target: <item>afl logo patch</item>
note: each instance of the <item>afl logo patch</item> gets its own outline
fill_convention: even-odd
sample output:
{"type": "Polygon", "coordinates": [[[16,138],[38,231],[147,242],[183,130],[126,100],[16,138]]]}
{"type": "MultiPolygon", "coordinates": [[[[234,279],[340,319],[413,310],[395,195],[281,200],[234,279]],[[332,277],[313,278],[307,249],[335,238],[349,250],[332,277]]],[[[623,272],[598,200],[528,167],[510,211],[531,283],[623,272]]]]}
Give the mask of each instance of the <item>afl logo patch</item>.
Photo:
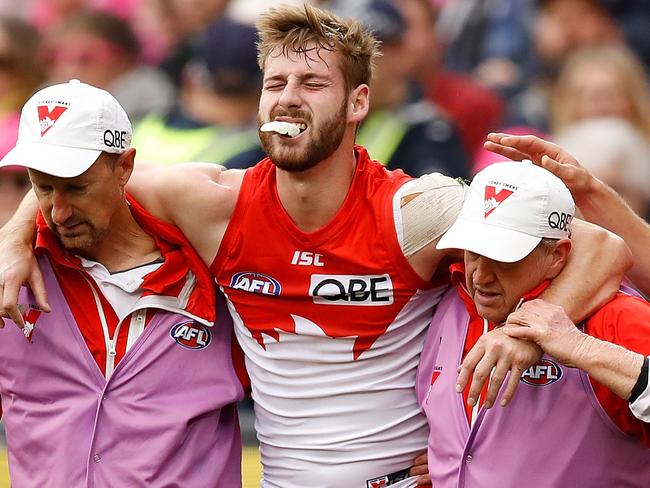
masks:
{"type": "Polygon", "coordinates": [[[176,325],[171,329],[170,334],[173,339],[180,345],[189,349],[203,349],[207,347],[211,340],[211,334],[208,327],[193,321],[187,321],[176,325]]]}
{"type": "Polygon", "coordinates": [[[529,385],[536,386],[546,386],[554,383],[560,380],[563,373],[561,368],[555,361],[545,358],[544,358],[536,365],[532,366],[522,374],[521,381],[529,385]]]}
{"type": "Polygon", "coordinates": [[[281,285],[277,280],[270,276],[265,274],[252,272],[241,272],[234,275],[231,280],[230,286],[234,289],[242,290],[248,292],[269,295],[280,295],[281,291],[281,285]]]}

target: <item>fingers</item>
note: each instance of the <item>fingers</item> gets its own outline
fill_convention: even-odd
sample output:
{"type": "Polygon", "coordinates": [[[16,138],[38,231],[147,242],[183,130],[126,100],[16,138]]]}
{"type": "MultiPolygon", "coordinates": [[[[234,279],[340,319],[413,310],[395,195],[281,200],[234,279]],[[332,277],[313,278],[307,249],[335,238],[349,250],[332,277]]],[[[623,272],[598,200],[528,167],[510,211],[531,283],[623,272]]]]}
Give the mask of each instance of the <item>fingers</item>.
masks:
{"type": "Polygon", "coordinates": [[[425,465],[417,465],[410,468],[409,475],[412,476],[417,476],[428,475],[428,468],[427,464],[423,464],[425,465]]]}
{"type": "Polygon", "coordinates": [[[496,362],[495,357],[491,352],[488,352],[477,364],[474,370],[468,396],[468,400],[467,402],[469,406],[474,407],[477,403],[482,389],[486,381],[488,381],[496,362]]]}
{"type": "Polygon", "coordinates": [[[525,326],[505,326],[500,330],[505,334],[512,338],[530,340],[534,341],[537,335],[535,330],[533,328],[525,326]]]}
{"type": "Polygon", "coordinates": [[[426,488],[432,488],[432,481],[430,476],[428,475],[423,475],[425,476],[421,476],[418,478],[416,486],[426,488]]]}
{"type": "Polygon", "coordinates": [[[511,372],[508,381],[507,385],[501,397],[500,404],[502,407],[507,405],[512,399],[516,391],[516,389],[519,384],[521,376],[523,372],[520,368],[514,367],[511,372]]]}
{"type": "Polygon", "coordinates": [[[51,309],[47,300],[47,294],[42,274],[37,266],[33,266],[31,274],[29,280],[29,285],[35,298],[36,304],[42,311],[50,313],[51,309]]]}
{"type": "Polygon", "coordinates": [[[24,328],[24,321],[22,315],[19,310],[17,305],[19,292],[21,284],[14,279],[9,274],[5,273],[3,277],[2,288],[2,292],[0,316],[9,318],[15,322],[20,328],[24,328]]]}
{"type": "Polygon", "coordinates": [[[458,370],[459,374],[457,380],[456,390],[459,394],[464,391],[476,366],[481,359],[484,353],[484,349],[480,349],[475,346],[466,356],[458,370]]]}
{"type": "Polygon", "coordinates": [[[484,143],[485,149],[505,157],[511,160],[516,161],[520,161],[527,158],[527,155],[513,148],[499,144],[488,141],[484,143]]]}
{"type": "Polygon", "coordinates": [[[413,462],[415,468],[416,467],[422,465],[426,466],[428,462],[428,453],[429,452],[425,451],[424,452],[420,454],[415,458],[413,462]]]}
{"type": "Polygon", "coordinates": [[[485,398],[484,407],[487,408],[491,408],[495,402],[496,398],[509,370],[509,363],[505,361],[499,361],[491,374],[487,394],[485,398]]]}

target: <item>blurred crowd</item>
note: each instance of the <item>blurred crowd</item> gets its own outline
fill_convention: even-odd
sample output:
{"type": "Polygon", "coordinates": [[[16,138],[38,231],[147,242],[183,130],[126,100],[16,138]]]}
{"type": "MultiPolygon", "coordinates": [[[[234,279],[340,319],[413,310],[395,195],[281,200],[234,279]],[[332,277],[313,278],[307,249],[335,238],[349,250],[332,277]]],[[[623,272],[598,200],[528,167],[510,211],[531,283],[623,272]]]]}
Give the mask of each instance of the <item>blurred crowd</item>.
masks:
{"type": "MultiPolygon", "coordinates": [[[[415,176],[435,171],[467,178],[498,158],[481,148],[488,131],[531,133],[555,140],[575,155],[593,173],[616,189],[641,216],[650,215],[650,89],[647,72],[650,61],[650,6],[646,0],[312,0],[317,5],[360,20],[382,41],[383,49],[371,87],[371,113],[358,131],[358,142],[367,147],[372,157],[415,176]]],[[[162,164],[205,160],[233,168],[250,167],[264,156],[258,142],[256,117],[261,78],[256,58],[254,21],[261,11],[281,3],[302,3],[297,0],[0,0],[0,158],[16,143],[20,107],[39,87],[75,78],[110,91],[121,102],[134,124],[134,144],[139,160],[162,164]]],[[[6,220],[30,184],[22,169],[11,168],[0,171],[0,225],[6,220]]]]}

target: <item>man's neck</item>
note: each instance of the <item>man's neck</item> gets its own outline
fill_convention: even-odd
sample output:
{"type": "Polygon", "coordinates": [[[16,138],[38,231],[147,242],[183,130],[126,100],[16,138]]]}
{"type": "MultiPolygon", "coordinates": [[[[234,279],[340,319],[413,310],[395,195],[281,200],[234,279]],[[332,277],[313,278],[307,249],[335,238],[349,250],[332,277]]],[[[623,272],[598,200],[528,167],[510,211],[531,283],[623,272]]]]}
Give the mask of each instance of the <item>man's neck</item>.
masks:
{"type": "Polygon", "coordinates": [[[148,234],[137,224],[130,211],[128,205],[124,204],[113,217],[109,231],[101,238],[100,242],[85,252],[77,253],[88,259],[101,263],[108,270],[112,273],[149,263],[161,256],[153,238],[148,234]]]}
{"type": "Polygon", "coordinates": [[[344,139],[338,149],[327,159],[319,162],[315,167],[303,172],[288,172],[280,169],[276,169],[277,190],[281,203],[298,228],[305,232],[313,232],[325,226],[335,215],[341,207],[348,193],[353,178],[356,165],[356,159],[352,141],[344,139]]]}

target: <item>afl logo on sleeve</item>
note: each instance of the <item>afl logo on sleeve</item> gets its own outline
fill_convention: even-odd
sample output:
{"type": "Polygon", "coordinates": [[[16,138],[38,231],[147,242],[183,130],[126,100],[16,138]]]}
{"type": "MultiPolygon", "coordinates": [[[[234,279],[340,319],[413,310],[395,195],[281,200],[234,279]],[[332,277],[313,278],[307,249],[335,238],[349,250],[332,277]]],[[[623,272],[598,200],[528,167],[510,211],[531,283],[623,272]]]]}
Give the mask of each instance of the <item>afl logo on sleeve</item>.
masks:
{"type": "Polygon", "coordinates": [[[192,321],[188,321],[177,324],[170,329],[170,334],[177,344],[189,349],[203,349],[208,346],[211,340],[211,334],[209,328],[202,324],[192,321]]]}
{"type": "Polygon", "coordinates": [[[529,368],[522,374],[521,381],[529,385],[536,386],[546,386],[559,381],[563,373],[560,367],[555,361],[545,358],[543,358],[539,363],[529,368]]]}
{"type": "Polygon", "coordinates": [[[315,274],[311,276],[309,294],[316,304],[339,305],[376,306],[391,305],[393,301],[393,287],[389,274],[377,275],[327,275],[315,274]]]}

